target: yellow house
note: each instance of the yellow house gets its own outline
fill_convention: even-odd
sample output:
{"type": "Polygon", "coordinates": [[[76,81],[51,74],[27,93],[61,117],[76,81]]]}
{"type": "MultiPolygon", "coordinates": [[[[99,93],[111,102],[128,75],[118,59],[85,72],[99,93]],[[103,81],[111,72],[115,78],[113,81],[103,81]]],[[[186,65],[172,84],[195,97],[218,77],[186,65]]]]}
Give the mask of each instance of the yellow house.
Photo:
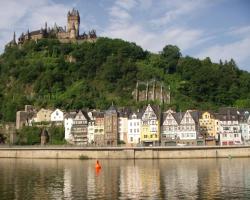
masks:
{"type": "Polygon", "coordinates": [[[142,115],[142,120],[140,138],[141,136],[141,142],[144,144],[149,145],[158,144],[160,140],[160,123],[159,110],[157,107],[151,106],[150,104],[143,110],[142,115]]]}
{"type": "Polygon", "coordinates": [[[34,118],[34,122],[50,122],[51,120],[51,115],[53,111],[49,109],[45,109],[43,108],[39,110],[34,118]]]}
{"type": "Polygon", "coordinates": [[[203,112],[200,119],[199,118],[200,132],[206,137],[217,137],[217,134],[219,130],[219,124],[217,119],[216,119],[214,114],[210,112],[206,111],[207,112],[203,112]]]}

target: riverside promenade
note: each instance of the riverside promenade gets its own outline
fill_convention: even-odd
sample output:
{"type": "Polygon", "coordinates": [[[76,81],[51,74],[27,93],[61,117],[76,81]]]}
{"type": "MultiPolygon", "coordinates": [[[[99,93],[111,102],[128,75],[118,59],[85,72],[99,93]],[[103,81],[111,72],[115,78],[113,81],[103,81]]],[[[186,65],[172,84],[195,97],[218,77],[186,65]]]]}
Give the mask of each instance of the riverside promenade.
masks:
{"type": "Polygon", "coordinates": [[[19,158],[42,159],[165,159],[196,158],[227,158],[246,157],[250,157],[250,146],[240,145],[242,146],[196,146],[174,147],[163,147],[159,146],[155,147],[79,147],[75,146],[71,147],[65,146],[0,146],[0,158],[19,158]]]}

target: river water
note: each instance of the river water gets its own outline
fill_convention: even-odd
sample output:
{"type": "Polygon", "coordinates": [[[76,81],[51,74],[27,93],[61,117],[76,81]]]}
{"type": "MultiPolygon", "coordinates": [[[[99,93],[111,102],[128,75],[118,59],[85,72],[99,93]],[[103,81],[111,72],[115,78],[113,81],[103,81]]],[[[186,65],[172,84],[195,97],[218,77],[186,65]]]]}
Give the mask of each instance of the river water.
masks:
{"type": "Polygon", "coordinates": [[[94,199],[177,199],[250,199],[250,159],[246,158],[234,158],[230,159],[183,159],[167,160],[163,159],[157,160],[99,160],[102,166],[102,170],[96,171],[95,166],[95,160],[65,160],[43,159],[0,159],[0,199],[94,199]]]}

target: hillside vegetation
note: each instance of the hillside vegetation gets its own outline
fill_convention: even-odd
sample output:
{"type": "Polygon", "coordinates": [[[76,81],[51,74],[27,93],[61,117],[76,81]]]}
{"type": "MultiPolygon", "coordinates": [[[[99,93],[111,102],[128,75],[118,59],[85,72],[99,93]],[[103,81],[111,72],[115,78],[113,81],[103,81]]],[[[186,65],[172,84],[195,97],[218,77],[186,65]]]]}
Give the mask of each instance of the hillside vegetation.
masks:
{"type": "MultiPolygon", "coordinates": [[[[147,102],[136,103],[132,97],[132,91],[134,90],[137,80],[148,80],[155,79],[163,82],[167,88],[170,84],[171,92],[171,105],[164,105],[164,108],[171,107],[178,110],[193,109],[210,109],[214,110],[221,106],[250,107],[250,73],[240,70],[233,60],[213,64],[209,58],[201,60],[190,57],[183,57],[178,47],[170,45],[166,45],[160,54],[151,53],[134,44],[118,39],[99,38],[95,43],[86,42],[81,44],[63,44],[55,39],[43,39],[36,42],[32,41],[25,43],[21,48],[15,47],[8,47],[0,57],[0,120],[5,121],[14,121],[16,111],[24,108],[24,104],[32,104],[39,107],[58,107],[66,109],[64,110],[87,108],[95,108],[106,109],[112,102],[119,106],[129,106],[140,107],[147,102]]],[[[159,102],[150,102],[156,104],[159,102]]]]}

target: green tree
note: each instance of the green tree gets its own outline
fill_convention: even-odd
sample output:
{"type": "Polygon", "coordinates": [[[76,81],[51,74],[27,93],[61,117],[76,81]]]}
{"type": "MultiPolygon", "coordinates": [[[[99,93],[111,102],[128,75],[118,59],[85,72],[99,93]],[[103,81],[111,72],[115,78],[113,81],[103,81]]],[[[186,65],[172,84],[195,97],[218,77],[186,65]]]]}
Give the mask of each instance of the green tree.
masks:
{"type": "Polygon", "coordinates": [[[162,58],[165,62],[166,63],[164,68],[165,72],[170,73],[174,73],[176,72],[176,68],[178,61],[181,56],[181,54],[180,49],[176,46],[170,45],[166,45],[161,53],[162,58]]]}
{"type": "Polygon", "coordinates": [[[18,132],[18,140],[17,144],[24,145],[29,145],[40,144],[40,139],[41,129],[37,127],[32,127],[26,126],[24,127],[20,130],[18,132]]]}
{"type": "Polygon", "coordinates": [[[66,144],[66,142],[64,138],[64,128],[61,126],[51,126],[48,130],[50,138],[50,142],[48,143],[52,144],[56,144],[54,145],[61,144],[66,144]]]}

